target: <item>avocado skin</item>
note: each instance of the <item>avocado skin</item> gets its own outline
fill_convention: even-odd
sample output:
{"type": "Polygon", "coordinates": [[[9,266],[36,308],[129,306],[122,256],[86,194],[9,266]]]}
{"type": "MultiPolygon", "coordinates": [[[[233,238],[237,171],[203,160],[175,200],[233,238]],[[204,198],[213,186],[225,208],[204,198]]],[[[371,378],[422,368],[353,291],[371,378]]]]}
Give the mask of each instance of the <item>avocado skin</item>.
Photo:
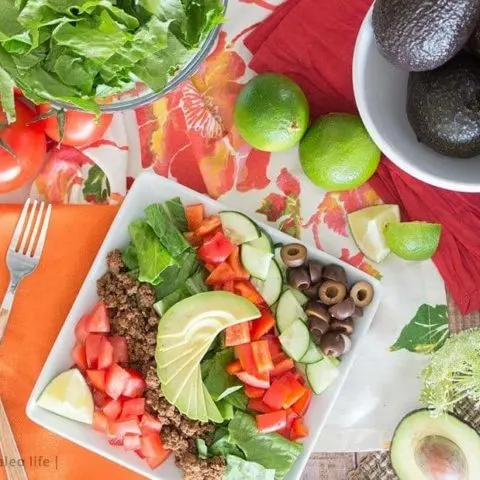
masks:
{"type": "Polygon", "coordinates": [[[407,102],[407,117],[419,141],[441,154],[453,157],[468,158],[480,155],[480,62],[467,53],[463,52],[443,66],[430,72],[416,72],[409,75],[407,102]]]}
{"type": "Polygon", "coordinates": [[[468,41],[475,28],[480,17],[480,0],[376,0],[373,11],[373,29],[380,52],[389,62],[403,69],[410,71],[421,71],[432,70],[442,65],[455,56],[468,41]]]}

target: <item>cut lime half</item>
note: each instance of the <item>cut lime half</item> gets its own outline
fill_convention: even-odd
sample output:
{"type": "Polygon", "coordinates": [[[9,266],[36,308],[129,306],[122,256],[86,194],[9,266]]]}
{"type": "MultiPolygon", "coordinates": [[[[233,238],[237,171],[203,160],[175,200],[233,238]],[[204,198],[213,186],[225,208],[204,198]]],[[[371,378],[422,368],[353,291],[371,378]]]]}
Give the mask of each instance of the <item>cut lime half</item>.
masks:
{"type": "Polygon", "coordinates": [[[358,211],[348,214],[348,222],[353,238],[359,249],[367,258],[374,262],[378,263],[384,260],[391,251],[387,244],[383,233],[385,226],[389,223],[400,222],[400,211],[398,205],[378,205],[376,206],[368,207],[358,211]]]}

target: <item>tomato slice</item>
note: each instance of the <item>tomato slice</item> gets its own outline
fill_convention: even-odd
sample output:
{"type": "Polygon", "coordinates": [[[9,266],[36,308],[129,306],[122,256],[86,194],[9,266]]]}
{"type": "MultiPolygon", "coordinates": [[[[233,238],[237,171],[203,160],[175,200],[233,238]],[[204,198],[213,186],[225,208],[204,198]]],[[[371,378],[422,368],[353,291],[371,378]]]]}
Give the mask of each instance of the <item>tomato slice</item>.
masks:
{"type": "Polygon", "coordinates": [[[139,424],[138,418],[134,417],[130,417],[128,418],[120,419],[113,421],[108,421],[108,429],[107,431],[109,436],[122,439],[129,433],[132,434],[141,435],[141,430],[139,424]]]}
{"type": "Polygon", "coordinates": [[[137,434],[128,433],[124,435],[123,442],[123,446],[126,451],[133,451],[137,450],[141,448],[141,436],[137,434]]]}
{"type": "Polygon", "coordinates": [[[102,409],[111,399],[104,391],[100,391],[96,390],[93,394],[94,402],[95,406],[102,409]]]}
{"type": "Polygon", "coordinates": [[[219,217],[217,216],[211,216],[206,218],[202,221],[201,225],[194,230],[194,233],[199,236],[204,236],[221,226],[221,221],[219,217]]]}
{"type": "Polygon", "coordinates": [[[72,358],[75,364],[78,368],[83,371],[87,370],[87,366],[86,353],[85,345],[82,343],[77,343],[74,348],[72,352],[72,358]]]}
{"type": "Polygon", "coordinates": [[[225,347],[231,347],[251,342],[250,341],[250,333],[249,322],[243,322],[238,324],[230,326],[225,329],[225,347]]]}
{"type": "Polygon", "coordinates": [[[142,375],[138,372],[132,369],[128,368],[126,370],[129,376],[127,383],[122,393],[126,397],[133,398],[142,396],[146,385],[145,381],[142,375]]]}
{"type": "Polygon", "coordinates": [[[125,369],[114,363],[109,368],[106,373],[105,382],[105,391],[111,398],[115,400],[119,398],[124,392],[127,387],[127,385],[131,379],[131,374],[125,369]]]}
{"type": "Polygon", "coordinates": [[[128,363],[128,346],[126,338],[121,336],[115,335],[108,338],[113,348],[113,363],[128,363]]]}
{"type": "Polygon", "coordinates": [[[109,421],[114,421],[120,416],[122,409],[122,402],[119,400],[110,400],[103,408],[102,410],[105,415],[109,421]]]}
{"type": "Polygon", "coordinates": [[[266,389],[269,388],[270,384],[269,373],[259,373],[255,374],[247,371],[242,371],[244,372],[239,372],[235,374],[239,380],[246,384],[254,387],[266,389]]]}
{"type": "Polygon", "coordinates": [[[257,415],[256,419],[257,427],[259,431],[264,433],[275,432],[280,430],[286,427],[287,421],[287,416],[285,410],[281,410],[257,415]]]}
{"type": "Polygon", "coordinates": [[[227,239],[223,233],[217,232],[211,239],[206,241],[198,250],[198,254],[201,260],[205,262],[217,264],[224,262],[230,255],[233,249],[233,244],[227,239]]]}
{"type": "Polygon", "coordinates": [[[295,367],[294,363],[292,359],[287,357],[283,358],[276,357],[278,361],[275,361],[274,366],[270,373],[271,377],[278,377],[291,370],[295,367]]]}
{"type": "Polygon", "coordinates": [[[203,221],[204,217],[204,204],[192,204],[194,205],[189,205],[185,207],[185,215],[187,220],[188,230],[192,232],[199,228],[203,221]]]}
{"type": "Polygon", "coordinates": [[[252,385],[245,384],[244,387],[244,391],[247,397],[251,399],[262,398],[264,395],[266,391],[267,390],[263,389],[251,386],[252,385]]]}
{"type": "Polygon", "coordinates": [[[244,370],[250,372],[256,373],[257,372],[251,344],[249,343],[245,343],[235,346],[235,352],[236,356],[239,360],[243,369],[244,370]]]}
{"type": "Polygon", "coordinates": [[[140,424],[143,434],[154,432],[160,432],[162,428],[163,424],[155,417],[147,412],[143,413],[140,424]]]}
{"type": "Polygon", "coordinates": [[[262,296],[259,294],[253,285],[248,281],[240,281],[235,283],[234,288],[235,292],[247,299],[253,303],[258,306],[266,304],[262,296]]]}
{"type": "Polygon", "coordinates": [[[248,280],[250,277],[249,273],[246,271],[241,262],[240,255],[240,250],[237,245],[233,245],[232,251],[228,259],[228,263],[232,269],[235,273],[236,279],[241,280],[248,280]]]}
{"type": "Polygon", "coordinates": [[[274,328],[276,322],[275,318],[273,314],[268,306],[260,306],[259,308],[262,316],[252,321],[252,330],[251,334],[252,340],[259,340],[270,331],[274,328]]]}
{"type": "Polygon", "coordinates": [[[105,305],[101,300],[95,306],[89,315],[88,322],[88,326],[89,332],[98,333],[106,333],[110,332],[110,323],[105,305]]]}
{"type": "Polygon", "coordinates": [[[262,373],[271,371],[274,367],[271,356],[267,340],[257,340],[259,341],[252,342],[251,345],[253,356],[257,371],[262,373]]]}
{"type": "Polygon", "coordinates": [[[296,412],[299,416],[304,416],[306,413],[310,404],[313,394],[311,390],[307,388],[306,387],[304,395],[292,405],[292,410],[296,412]]]}
{"type": "Polygon", "coordinates": [[[235,280],[235,273],[227,263],[221,263],[212,271],[205,281],[205,285],[222,285],[226,282],[231,280],[235,280]]]}
{"type": "Polygon", "coordinates": [[[142,416],[145,412],[145,398],[133,398],[124,400],[122,407],[122,411],[120,417],[121,418],[125,418],[133,416],[142,416]]]}
{"type": "Polygon", "coordinates": [[[108,419],[105,414],[101,411],[99,410],[95,410],[93,416],[93,420],[92,425],[93,429],[100,432],[105,433],[107,432],[108,424],[108,419]]]}
{"type": "Polygon", "coordinates": [[[296,440],[298,439],[307,437],[309,434],[309,430],[307,426],[305,424],[303,419],[301,418],[297,418],[292,421],[290,439],[292,440],[296,440]]]}
{"type": "Polygon", "coordinates": [[[101,340],[99,349],[98,362],[98,369],[107,369],[112,365],[113,361],[113,357],[114,349],[108,338],[104,336],[101,340]]]}
{"type": "Polygon", "coordinates": [[[233,375],[243,370],[240,362],[239,360],[234,360],[234,361],[228,364],[226,368],[227,373],[233,375]]]}
{"type": "Polygon", "coordinates": [[[88,325],[89,319],[89,315],[84,315],[78,322],[75,327],[75,335],[77,342],[82,343],[84,343],[89,333],[88,325]]]}
{"type": "Polygon", "coordinates": [[[102,340],[105,337],[101,334],[95,333],[90,333],[85,340],[85,344],[87,365],[89,369],[98,369],[98,362],[102,340]]]}
{"type": "Polygon", "coordinates": [[[86,373],[88,378],[95,389],[100,391],[103,392],[105,391],[105,370],[87,370],[86,373]]]}
{"type": "Polygon", "coordinates": [[[256,412],[264,413],[268,413],[273,411],[269,406],[264,403],[262,399],[249,399],[247,406],[248,410],[256,412]]]}
{"type": "Polygon", "coordinates": [[[153,469],[157,468],[169,455],[171,451],[164,449],[163,443],[159,434],[155,433],[150,433],[141,437],[141,453],[145,458],[149,466],[153,469]]]}

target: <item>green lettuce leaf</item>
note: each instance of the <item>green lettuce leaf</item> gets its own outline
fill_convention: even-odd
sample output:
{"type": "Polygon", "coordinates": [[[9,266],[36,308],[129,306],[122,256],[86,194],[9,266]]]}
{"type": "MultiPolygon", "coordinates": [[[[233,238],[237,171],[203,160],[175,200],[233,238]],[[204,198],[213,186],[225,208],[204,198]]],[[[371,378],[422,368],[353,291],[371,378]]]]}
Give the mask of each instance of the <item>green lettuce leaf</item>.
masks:
{"type": "Polygon", "coordinates": [[[186,217],[185,213],[185,209],[181,200],[178,196],[174,198],[169,200],[164,203],[163,206],[170,218],[177,228],[183,233],[188,231],[188,226],[186,217]]]}
{"type": "Polygon", "coordinates": [[[224,480],[275,480],[275,469],[267,469],[258,463],[244,460],[243,459],[233,455],[229,455],[226,457],[227,467],[224,480]]]}
{"type": "Polygon", "coordinates": [[[237,445],[234,444],[230,441],[229,436],[228,428],[223,426],[219,426],[215,431],[210,444],[209,449],[209,453],[213,456],[221,456],[225,457],[230,454],[244,459],[244,455],[237,445]]]}
{"type": "Polygon", "coordinates": [[[281,480],[288,472],[301,453],[303,448],[300,443],[293,442],[276,433],[263,433],[258,430],[254,419],[250,415],[237,411],[234,417],[230,422],[228,426],[230,441],[235,444],[244,452],[245,456],[248,461],[255,462],[267,469],[273,469],[277,472],[275,476],[276,480],[281,480]]]}
{"type": "Polygon", "coordinates": [[[247,409],[248,402],[248,398],[245,393],[244,389],[240,389],[225,397],[225,401],[229,403],[235,408],[242,411],[246,411],[247,409]]]}
{"type": "Polygon", "coordinates": [[[134,245],[131,242],[125,249],[122,254],[122,259],[126,267],[130,270],[134,270],[138,269],[138,261],[137,252],[134,245]]]}

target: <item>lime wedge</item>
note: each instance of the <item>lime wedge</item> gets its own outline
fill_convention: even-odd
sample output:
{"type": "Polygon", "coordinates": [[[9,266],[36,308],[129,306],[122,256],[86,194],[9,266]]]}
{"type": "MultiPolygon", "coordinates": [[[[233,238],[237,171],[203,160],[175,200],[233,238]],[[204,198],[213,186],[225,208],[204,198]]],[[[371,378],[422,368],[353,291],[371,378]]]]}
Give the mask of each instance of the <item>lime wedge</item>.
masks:
{"type": "Polygon", "coordinates": [[[93,420],[94,405],[92,394],[83,376],[78,369],[72,369],[62,373],[52,380],[44,390],[36,403],[43,408],[66,418],[85,423],[91,424],[93,420]]]}
{"type": "Polygon", "coordinates": [[[405,260],[420,261],[430,259],[436,251],[440,240],[441,232],[441,225],[422,222],[412,222],[408,223],[388,223],[385,228],[384,233],[387,244],[393,253],[405,260]]]}
{"type": "Polygon", "coordinates": [[[383,232],[385,227],[389,223],[400,222],[400,211],[398,205],[379,205],[366,208],[349,214],[347,218],[352,236],[360,251],[370,260],[378,263],[385,259],[390,252],[390,248],[387,246],[383,232]]]}

